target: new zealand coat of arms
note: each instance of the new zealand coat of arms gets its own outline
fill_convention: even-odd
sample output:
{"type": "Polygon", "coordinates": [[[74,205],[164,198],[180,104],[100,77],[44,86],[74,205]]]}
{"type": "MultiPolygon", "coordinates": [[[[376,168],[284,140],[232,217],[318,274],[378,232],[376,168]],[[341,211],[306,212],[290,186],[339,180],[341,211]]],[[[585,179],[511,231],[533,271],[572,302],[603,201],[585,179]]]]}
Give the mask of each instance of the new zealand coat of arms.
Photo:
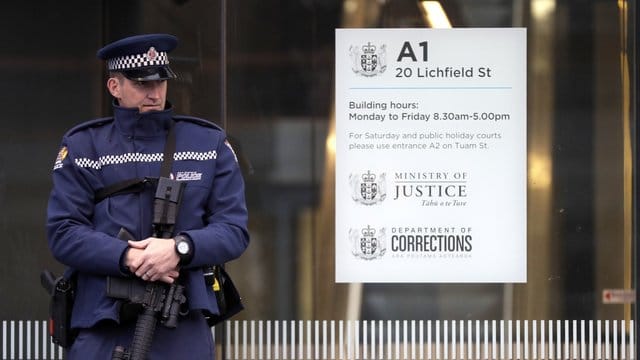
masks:
{"type": "Polygon", "coordinates": [[[369,42],[365,45],[361,46],[352,46],[349,48],[352,64],[352,70],[357,74],[368,77],[374,76],[383,73],[386,69],[386,45],[379,46],[379,48],[369,42]]]}
{"type": "Polygon", "coordinates": [[[357,229],[351,229],[349,236],[352,243],[352,254],[357,257],[367,260],[371,260],[383,256],[386,251],[386,233],[385,228],[377,230],[368,225],[367,227],[359,230],[357,229]]]}
{"type": "Polygon", "coordinates": [[[361,174],[357,173],[355,174],[351,174],[349,179],[352,191],[352,199],[357,202],[366,205],[372,205],[383,201],[386,197],[386,174],[384,173],[377,176],[369,171],[367,173],[361,174]]]}

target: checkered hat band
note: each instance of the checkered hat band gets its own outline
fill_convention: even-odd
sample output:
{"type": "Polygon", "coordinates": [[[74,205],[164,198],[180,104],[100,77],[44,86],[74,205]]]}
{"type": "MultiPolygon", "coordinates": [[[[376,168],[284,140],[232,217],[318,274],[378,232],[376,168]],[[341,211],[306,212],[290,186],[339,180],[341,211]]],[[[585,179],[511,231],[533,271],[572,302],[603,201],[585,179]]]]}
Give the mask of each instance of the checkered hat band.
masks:
{"type": "Polygon", "coordinates": [[[169,63],[168,56],[166,52],[157,52],[155,57],[152,60],[147,53],[132,55],[128,55],[107,60],[108,70],[122,70],[133,69],[151,66],[155,66],[168,65],[169,63]]]}
{"type": "MultiPolygon", "coordinates": [[[[98,170],[105,166],[141,162],[159,162],[163,161],[163,153],[157,153],[145,154],[143,153],[125,153],[127,154],[113,155],[108,155],[102,156],[97,159],[81,158],[75,159],[75,163],[78,167],[85,168],[90,168],[98,170]]],[[[189,151],[183,152],[176,152],[173,157],[175,161],[182,161],[189,160],[200,161],[215,160],[217,157],[217,152],[213,149],[212,151],[202,152],[189,151]]]]}

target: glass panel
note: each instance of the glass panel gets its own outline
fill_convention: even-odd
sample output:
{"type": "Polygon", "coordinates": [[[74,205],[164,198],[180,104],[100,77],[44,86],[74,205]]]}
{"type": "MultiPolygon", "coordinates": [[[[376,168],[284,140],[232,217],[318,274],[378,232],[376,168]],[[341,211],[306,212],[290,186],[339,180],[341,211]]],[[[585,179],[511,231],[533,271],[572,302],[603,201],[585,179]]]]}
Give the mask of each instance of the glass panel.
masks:
{"type": "Polygon", "coordinates": [[[61,267],[54,262],[48,250],[44,229],[46,205],[51,185],[51,172],[63,133],[78,122],[99,116],[104,85],[100,79],[100,64],[95,61],[95,52],[101,42],[100,32],[83,32],[77,30],[91,28],[100,22],[102,9],[99,3],[79,2],[68,8],[54,2],[39,3],[28,1],[7,4],[0,16],[0,40],[2,47],[0,54],[0,105],[3,110],[0,128],[0,231],[4,237],[0,261],[2,305],[0,311],[0,320],[46,319],[48,306],[46,295],[39,282],[40,271],[46,267],[59,271],[61,267]]]}
{"type": "Polygon", "coordinates": [[[253,171],[247,178],[253,241],[245,256],[229,266],[236,273],[246,273],[248,281],[244,288],[247,301],[251,306],[244,315],[254,318],[290,319],[295,318],[314,318],[319,308],[314,295],[318,279],[331,280],[332,273],[319,271],[326,257],[319,257],[333,241],[333,236],[324,238],[321,243],[314,242],[314,233],[320,226],[315,219],[320,195],[333,196],[320,193],[323,179],[325,145],[332,108],[333,65],[333,29],[338,26],[340,7],[339,2],[312,2],[298,1],[283,3],[279,6],[264,1],[234,1],[228,3],[228,82],[229,130],[240,139],[253,171]]]}

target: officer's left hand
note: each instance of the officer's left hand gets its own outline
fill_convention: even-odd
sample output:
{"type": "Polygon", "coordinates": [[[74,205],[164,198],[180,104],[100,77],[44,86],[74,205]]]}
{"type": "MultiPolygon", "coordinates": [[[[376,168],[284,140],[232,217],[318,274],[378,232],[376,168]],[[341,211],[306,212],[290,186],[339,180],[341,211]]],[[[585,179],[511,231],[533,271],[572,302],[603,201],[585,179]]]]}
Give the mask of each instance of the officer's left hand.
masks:
{"type": "Polygon", "coordinates": [[[129,246],[133,248],[143,250],[141,254],[130,264],[130,268],[136,269],[135,274],[144,280],[149,281],[161,280],[168,277],[175,278],[177,273],[178,268],[179,258],[175,250],[175,243],[173,239],[165,239],[151,237],[141,241],[129,241],[129,246]]]}

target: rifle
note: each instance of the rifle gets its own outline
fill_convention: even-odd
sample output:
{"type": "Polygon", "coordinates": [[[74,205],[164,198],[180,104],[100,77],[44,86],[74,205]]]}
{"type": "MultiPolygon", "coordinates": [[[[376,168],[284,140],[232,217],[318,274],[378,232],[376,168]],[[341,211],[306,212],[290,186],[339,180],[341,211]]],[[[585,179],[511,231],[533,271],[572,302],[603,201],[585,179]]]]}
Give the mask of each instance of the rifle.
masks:
{"type": "MultiPolygon", "coordinates": [[[[159,281],[149,282],[136,278],[126,278],[108,277],[107,282],[107,296],[126,300],[133,304],[138,304],[142,306],[142,311],[138,316],[132,342],[128,349],[119,345],[114,348],[111,359],[138,360],[144,360],[149,352],[158,320],[167,328],[176,328],[181,305],[187,302],[184,292],[184,286],[179,284],[177,279],[170,285],[159,281]]],[[[162,238],[172,238],[175,222],[185,183],[160,176],[154,202],[153,237],[162,238]]],[[[121,229],[118,238],[125,240],[136,240],[126,229],[121,229]]]]}

